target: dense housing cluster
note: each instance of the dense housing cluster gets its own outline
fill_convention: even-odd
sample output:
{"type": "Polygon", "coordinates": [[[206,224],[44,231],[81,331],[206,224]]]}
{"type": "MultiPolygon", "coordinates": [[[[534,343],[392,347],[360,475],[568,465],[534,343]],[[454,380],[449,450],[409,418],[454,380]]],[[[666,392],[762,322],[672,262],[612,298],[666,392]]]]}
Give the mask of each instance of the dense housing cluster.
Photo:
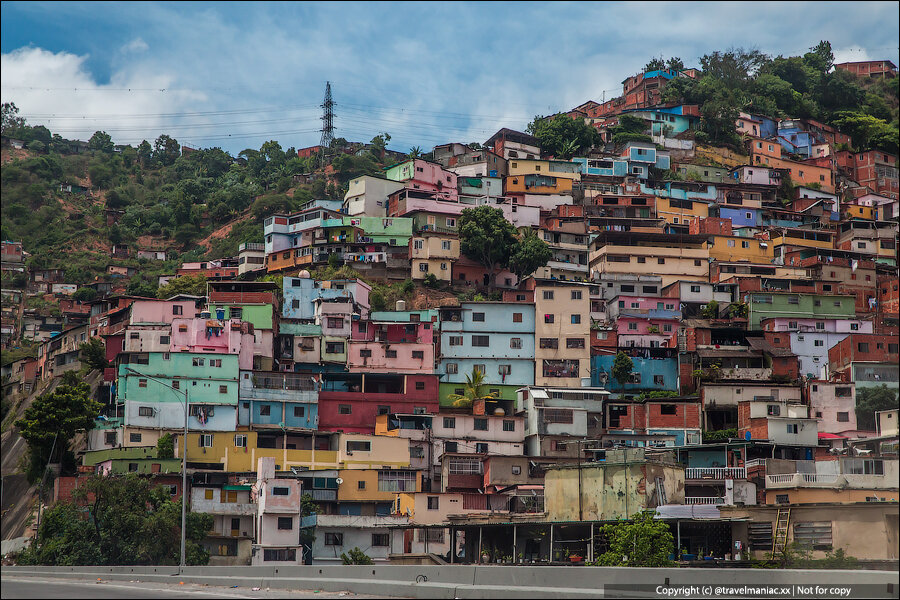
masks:
{"type": "MultiPolygon", "coordinates": [[[[502,128],[482,145],[443,144],[426,158],[404,158],[376,176],[353,178],[343,200],[314,199],[300,210],[263,219],[264,243],[244,243],[235,257],[186,264],[170,277],[201,274],[208,279],[206,295],[151,299],[115,293],[115,278],[93,284],[100,296],[89,303],[67,300],[56,323],[14,315],[18,302],[4,303],[4,340],[22,336],[42,341],[38,357],[12,363],[8,385],[17,392],[81,366],[80,344],[100,337],[110,366],[101,375],[109,403],[88,437],[82,472],[154,474],[176,494],[189,493],[191,509],[216,516],[206,543],[214,564],[328,563],[355,546],[377,561],[434,552],[449,562],[543,562],[596,557],[595,525],[652,508],[675,529],[684,555],[761,556],[797,540],[818,552],[839,548],[860,559],[897,559],[898,409],[865,412],[873,395],[898,391],[898,158],[879,150],[852,153],[849,136],[813,119],[773,119],[743,112],[733,126],[745,144],[740,150],[701,144],[690,135],[701,117],[697,106],[659,103],[665,84],[694,70],[649,71],[625,80],[622,96],[604,103],[588,102],[567,114],[597,128],[603,141],[624,115],[641,119],[651,140],[603,144],[567,161],[548,156],[533,135],[502,128]],[[531,274],[487,266],[463,251],[462,213],[482,207],[496,208],[519,233],[533,232],[550,248],[550,258],[531,274]],[[421,283],[417,296],[386,306],[374,283],[421,283]],[[350,266],[357,276],[317,280],[317,268],[350,266]],[[177,459],[157,458],[157,441],[174,433],[177,459]],[[186,453],[190,490],[180,489],[182,454],[186,453]],[[302,513],[303,493],[319,506],[312,517],[302,513]],[[188,402],[188,440],[179,438],[188,402]]],[[[60,273],[32,271],[29,286],[39,291],[71,294],[60,273]]],[[[3,241],[3,268],[24,270],[21,244],[3,241]]],[[[61,477],[55,495],[67,499],[79,478],[61,477]]]]}

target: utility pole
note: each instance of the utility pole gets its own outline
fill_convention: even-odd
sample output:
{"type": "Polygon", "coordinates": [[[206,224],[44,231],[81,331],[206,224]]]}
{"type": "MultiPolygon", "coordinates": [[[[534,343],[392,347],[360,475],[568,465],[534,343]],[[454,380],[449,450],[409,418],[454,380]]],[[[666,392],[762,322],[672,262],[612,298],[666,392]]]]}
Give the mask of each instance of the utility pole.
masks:
{"type": "Polygon", "coordinates": [[[324,167],[325,149],[330,146],[334,138],[334,132],[333,119],[334,115],[333,108],[334,104],[331,91],[330,82],[326,82],[326,88],[324,102],[321,106],[324,112],[321,118],[323,122],[322,130],[322,135],[320,141],[320,162],[324,167]]]}

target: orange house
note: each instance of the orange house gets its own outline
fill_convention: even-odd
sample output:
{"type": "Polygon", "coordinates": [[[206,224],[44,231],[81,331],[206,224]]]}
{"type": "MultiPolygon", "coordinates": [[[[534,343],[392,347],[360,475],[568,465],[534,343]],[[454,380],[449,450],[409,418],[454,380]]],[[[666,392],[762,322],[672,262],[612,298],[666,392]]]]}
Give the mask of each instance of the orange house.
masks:
{"type": "Polygon", "coordinates": [[[792,182],[805,186],[818,185],[822,191],[834,193],[834,174],[831,168],[824,167],[809,163],[792,161],[782,158],[781,147],[779,143],[774,141],[756,138],[750,138],[749,145],[751,157],[751,163],[755,165],[763,165],[788,171],[792,182]]]}

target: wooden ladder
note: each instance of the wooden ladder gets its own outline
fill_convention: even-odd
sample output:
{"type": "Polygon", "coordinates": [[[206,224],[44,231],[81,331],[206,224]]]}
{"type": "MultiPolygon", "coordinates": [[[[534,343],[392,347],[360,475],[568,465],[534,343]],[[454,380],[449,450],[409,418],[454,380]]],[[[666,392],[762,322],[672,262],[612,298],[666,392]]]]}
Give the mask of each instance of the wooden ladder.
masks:
{"type": "Polygon", "coordinates": [[[779,508],[777,514],[774,534],[773,539],[773,556],[785,549],[787,543],[789,528],[791,508],[779,508]]]}

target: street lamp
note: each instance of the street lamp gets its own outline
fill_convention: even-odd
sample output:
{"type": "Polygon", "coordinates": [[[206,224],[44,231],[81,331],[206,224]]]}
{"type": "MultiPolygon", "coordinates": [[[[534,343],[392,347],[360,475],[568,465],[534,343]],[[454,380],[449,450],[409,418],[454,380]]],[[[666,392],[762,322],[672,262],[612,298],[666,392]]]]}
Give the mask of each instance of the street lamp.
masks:
{"type": "Polygon", "coordinates": [[[181,522],[180,559],[180,572],[184,570],[185,565],[186,547],[186,497],[187,493],[186,478],[186,463],[187,441],[189,409],[188,390],[181,390],[174,387],[157,378],[138,372],[129,367],[124,367],[124,369],[134,375],[153,380],[162,385],[174,391],[184,395],[184,427],[183,442],[181,451],[182,457],[182,477],[181,522]]]}

